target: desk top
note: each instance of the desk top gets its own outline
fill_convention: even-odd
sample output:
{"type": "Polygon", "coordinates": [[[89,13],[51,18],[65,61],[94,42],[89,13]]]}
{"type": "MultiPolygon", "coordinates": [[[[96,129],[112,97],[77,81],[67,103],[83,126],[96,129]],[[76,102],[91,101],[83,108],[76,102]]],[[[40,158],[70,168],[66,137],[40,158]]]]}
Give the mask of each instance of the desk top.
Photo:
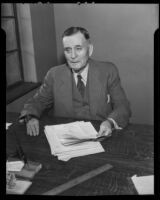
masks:
{"type": "MultiPolygon", "coordinates": [[[[80,176],[106,164],[110,164],[114,167],[108,171],[102,173],[61,193],[60,195],[82,196],[99,195],[117,195],[136,194],[136,193],[133,187],[128,181],[128,177],[132,177],[134,175],[141,176],[154,174],[153,158],[154,156],[153,139],[153,126],[147,125],[129,124],[124,130],[113,132],[113,136],[109,140],[105,140],[101,142],[105,152],[70,159],[70,160],[66,162],[58,160],[55,156],[51,155],[50,148],[46,137],[44,133],[44,126],[47,125],[65,123],[75,121],[74,119],[58,118],[53,118],[46,116],[40,119],[40,132],[39,136],[33,137],[26,135],[26,128],[24,124],[19,124],[16,120],[18,113],[7,113],[7,122],[16,122],[7,131],[7,152],[15,149],[15,140],[12,133],[13,129],[22,145],[24,151],[27,155],[29,159],[42,163],[42,168],[34,178],[32,186],[27,190],[26,194],[35,194],[39,195],[44,193],[79,176],[80,176]]],[[[98,132],[100,123],[100,121],[90,121],[98,132]]]]}

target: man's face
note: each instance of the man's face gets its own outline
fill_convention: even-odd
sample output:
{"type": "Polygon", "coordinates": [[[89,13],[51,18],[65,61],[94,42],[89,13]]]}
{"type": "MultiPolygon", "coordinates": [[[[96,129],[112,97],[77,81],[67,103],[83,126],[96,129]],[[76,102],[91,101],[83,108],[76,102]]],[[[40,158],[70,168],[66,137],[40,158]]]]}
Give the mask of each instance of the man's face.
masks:
{"type": "Polygon", "coordinates": [[[85,38],[82,33],[79,32],[75,34],[70,36],[66,36],[63,38],[63,42],[64,52],[67,62],[70,68],[71,68],[76,71],[78,71],[86,65],[88,60],[89,56],[91,56],[92,52],[92,46],[85,38]]]}

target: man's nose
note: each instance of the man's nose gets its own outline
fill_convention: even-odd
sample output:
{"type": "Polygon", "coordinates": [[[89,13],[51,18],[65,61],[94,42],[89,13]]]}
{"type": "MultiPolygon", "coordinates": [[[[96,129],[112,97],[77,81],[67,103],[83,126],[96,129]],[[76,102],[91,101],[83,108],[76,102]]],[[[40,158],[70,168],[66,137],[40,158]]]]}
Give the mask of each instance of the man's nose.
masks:
{"type": "Polygon", "coordinates": [[[71,53],[71,58],[74,59],[77,55],[75,50],[74,49],[71,53]]]}

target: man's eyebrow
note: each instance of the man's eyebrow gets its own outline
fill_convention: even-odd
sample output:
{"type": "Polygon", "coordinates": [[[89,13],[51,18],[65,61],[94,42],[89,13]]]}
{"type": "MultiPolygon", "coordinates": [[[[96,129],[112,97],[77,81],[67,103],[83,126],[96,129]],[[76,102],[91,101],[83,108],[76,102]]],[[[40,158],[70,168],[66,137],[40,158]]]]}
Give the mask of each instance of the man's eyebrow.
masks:
{"type": "Polygon", "coordinates": [[[82,47],[84,45],[77,45],[74,47],[82,47]]]}
{"type": "MultiPolygon", "coordinates": [[[[75,45],[75,47],[83,47],[83,45],[75,45]]],[[[71,47],[64,47],[64,49],[71,49],[71,47]]]]}
{"type": "Polygon", "coordinates": [[[70,47],[64,47],[65,50],[70,49],[72,48],[70,47]]]}

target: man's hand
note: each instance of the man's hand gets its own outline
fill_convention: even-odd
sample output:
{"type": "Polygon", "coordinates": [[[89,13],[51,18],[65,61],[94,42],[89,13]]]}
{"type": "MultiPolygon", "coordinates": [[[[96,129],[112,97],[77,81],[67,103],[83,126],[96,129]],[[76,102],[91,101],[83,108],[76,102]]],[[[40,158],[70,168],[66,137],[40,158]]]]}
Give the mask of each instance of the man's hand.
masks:
{"type": "Polygon", "coordinates": [[[102,136],[111,136],[112,130],[112,126],[109,120],[106,120],[102,122],[100,126],[100,129],[97,136],[99,137],[102,136]]]}
{"type": "Polygon", "coordinates": [[[35,136],[39,135],[39,120],[35,118],[33,118],[29,120],[26,124],[27,130],[27,134],[31,136],[35,136]]]}

